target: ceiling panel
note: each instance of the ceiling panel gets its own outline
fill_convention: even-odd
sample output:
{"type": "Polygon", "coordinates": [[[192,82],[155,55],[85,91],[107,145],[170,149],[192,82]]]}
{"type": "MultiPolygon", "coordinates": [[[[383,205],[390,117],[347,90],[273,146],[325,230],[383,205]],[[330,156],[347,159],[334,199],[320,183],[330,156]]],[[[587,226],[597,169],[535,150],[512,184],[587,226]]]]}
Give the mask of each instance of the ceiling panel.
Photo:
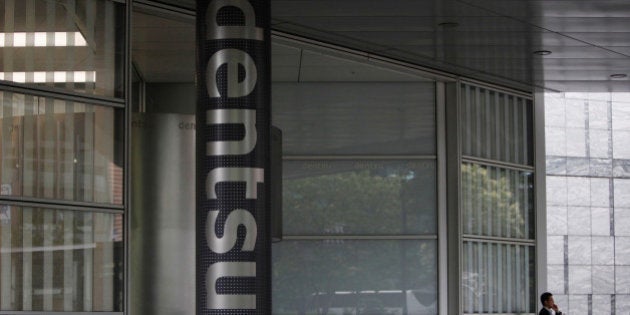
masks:
{"type": "Polygon", "coordinates": [[[586,81],[593,81],[592,88],[611,90],[630,90],[627,80],[612,80],[609,74],[630,72],[630,0],[449,0],[445,1],[435,0],[409,1],[405,0],[370,1],[290,0],[272,0],[272,15],[275,29],[410,62],[446,70],[462,75],[470,75],[505,83],[533,88],[538,86],[569,91],[583,89],[586,81]],[[542,56],[533,53],[540,50],[552,51],[550,55],[542,56]]]}
{"type": "MultiPolygon", "coordinates": [[[[614,73],[630,73],[630,1],[626,0],[343,0],[271,0],[273,29],[413,63],[441,69],[460,75],[467,75],[530,89],[536,86],[562,91],[579,91],[588,87],[588,91],[630,91],[628,79],[614,80],[609,77],[614,73]],[[548,50],[552,53],[543,57],[532,53],[539,50],[548,50]]],[[[292,80],[310,78],[295,70],[296,62],[303,61],[298,52],[274,45],[273,61],[278,72],[273,79],[292,80]]],[[[144,43],[133,52],[141,54],[156,48],[160,39],[152,36],[156,29],[146,25],[144,43]]],[[[184,8],[194,9],[195,0],[159,0],[184,8]]],[[[171,39],[190,31],[174,29],[156,33],[171,39]]],[[[325,65],[304,65],[304,69],[325,71],[325,65]]],[[[152,63],[175,64],[155,58],[152,63]]],[[[165,48],[165,54],[178,54],[171,48],[165,48]]],[[[138,21],[134,19],[134,26],[142,26],[138,21]]],[[[313,71],[312,79],[318,75],[313,71]]]]}

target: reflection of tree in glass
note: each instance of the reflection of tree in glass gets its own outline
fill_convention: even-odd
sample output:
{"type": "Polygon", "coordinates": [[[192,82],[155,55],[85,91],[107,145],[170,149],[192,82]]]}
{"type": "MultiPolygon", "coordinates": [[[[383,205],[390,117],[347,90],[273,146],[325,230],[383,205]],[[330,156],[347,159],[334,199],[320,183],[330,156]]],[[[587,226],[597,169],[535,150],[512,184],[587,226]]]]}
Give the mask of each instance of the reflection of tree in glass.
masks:
{"type": "MultiPolygon", "coordinates": [[[[273,280],[274,314],[365,314],[402,314],[406,307],[405,292],[410,289],[430,310],[436,300],[436,250],[434,241],[389,241],[331,239],[320,241],[285,241],[274,245],[274,269],[273,280]]],[[[284,229],[286,235],[388,235],[435,233],[435,161],[318,161],[289,163],[283,187],[284,229]]]]}
{"type": "Polygon", "coordinates": [[[435,175],[434,164],[422,167],[414,163],[387,165],[383,163],[374,163],[371,168],[367,163],[348,167],[342,164],[330,164],[337,168],[325,174],[313,174],[293,179],[285,180],[283,195],[285,232],[289,234],[304,234],[308,235],[327,234],[351,234],[388,235],[402,233],[433,233],[435,229],[435,175]]]}
{"type": "Polygon", "coordinates": [[[531,215],[532,207],[531,174],[515,171],[483,166],[472,164],[462,164],[462,205],[464,228],[464,234],[517,238],[530,238],[529,225],[533,215],[531,215]]]}
{"type": "Polygon", "coordinates": [[[430,311],[437,298],[436,287],[436,256],[435,243],[431,241],[349,241],[345,240],[333,243],[324,241],[284,241],[274,245],[273,284],[274,314],[315,314],[320,315],[331,314],[333,308],[337,312],[343,310],[350,314],[372,314],[378,310],[384,315],[390,312],[401,314],[406,302],[404,294],[405,290],[414,290],[430,311]],[[389,291],[395,294],[382,294],[375,291],[389,291]],[[402,264],[407,264],[406,268],[401,268],[402,264]]]}
{"type": "MultiPolygon", "coordinates": [[[[464,234],[470,235],[520,239],[533,239],[533,181],[531,172],[514,170],[496,167],[465,163],[461,165],[462,185],[462,209],[464,234]]],[[[525,295],[521,293],[529,290],[530,297],[535,297],[535,277],[533,263],[535,262],[533,248],[525,245],[517,245],[498,243],[491,241],[478,241],[468,239],[463,245],[463,261],[462,286],[464,298],[464,311],[468,313],[487,312],[489,307],[488,301],[496,301],[502,308],[498,312],[505,313],[531,312],[531,301],[521,301],[525,295]],[[520,302],[507,303],[509,297],[520,302]],[[525,284],[529,278],[529,287],[525,284]],[[499,278],[504,283],[499,283],[499,278]]]]}

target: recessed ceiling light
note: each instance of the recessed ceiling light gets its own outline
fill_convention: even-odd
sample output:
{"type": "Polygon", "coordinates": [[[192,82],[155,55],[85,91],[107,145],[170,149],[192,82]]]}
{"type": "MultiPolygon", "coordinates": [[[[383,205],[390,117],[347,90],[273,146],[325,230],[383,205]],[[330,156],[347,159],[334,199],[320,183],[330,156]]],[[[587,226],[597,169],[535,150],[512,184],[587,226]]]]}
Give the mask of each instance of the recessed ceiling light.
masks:
{"type": "Polygon", "coordinates": [[[628,77],[627,76],[627,75],[622,73],[618,73],[616,74],[612,74],[611,73],[610,78],[616,79],[620,79],[628,77]]]}
{"type": "Polygon", "coordinates": [[[455,22],[442,22],[438,24],[439,27],[446,28],[457,28],[459,25],[459,23],[455,22]]]}
{"type": "Polygon", "coordinates": [[[538,51],[534,51],[533,54],[542,56],[546,55],[550,55],[552,52],[548,50],[536,50],[538,51]]]}

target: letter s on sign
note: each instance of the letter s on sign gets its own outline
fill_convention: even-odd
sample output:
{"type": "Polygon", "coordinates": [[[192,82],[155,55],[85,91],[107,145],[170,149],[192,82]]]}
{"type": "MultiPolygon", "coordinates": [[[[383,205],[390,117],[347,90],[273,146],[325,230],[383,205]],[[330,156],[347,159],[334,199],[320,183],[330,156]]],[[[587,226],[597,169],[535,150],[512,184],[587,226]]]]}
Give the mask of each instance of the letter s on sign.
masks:
{"type": "Polygon", "coordinates": [[[257,238],[257,227],[256,220],[250,212],[240,209],[234,209],[228,216],[225,222],[223,237],[217,237],[215,226],[219,212],[218,210],[209,211],[206,221],[206,240],[210,249],[214,252],[219,254],[223,254],[228,252],[236,245],[238,226],[241,225],[245,226],[246,230],[246,234],[244,242],[240,251],[253,251],[255,247],[257,238]]]}

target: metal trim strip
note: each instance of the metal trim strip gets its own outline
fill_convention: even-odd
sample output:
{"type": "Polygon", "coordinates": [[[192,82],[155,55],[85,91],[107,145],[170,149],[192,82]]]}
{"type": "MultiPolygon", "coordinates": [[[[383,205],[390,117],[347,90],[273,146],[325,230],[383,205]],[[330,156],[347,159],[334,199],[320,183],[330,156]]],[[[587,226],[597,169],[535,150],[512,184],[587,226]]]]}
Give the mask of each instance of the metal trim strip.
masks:
{"type": "Polygon", "coordinates": [[[83,94],[78,93],[74,93],[70,91],[43,87],[33,87],[16,83],[12,83],[7,81],[0,81],[0,91],[17,93],[21,94],[58,99],[61,100],[84,103],[90,105],[94,105],[118,108],[124,108],[126,102],[122,99],[114,98],[83,94]]]}
{"type": "Polygon", "coordinates": [[[22,197],[2,196],[0,199],[0,204],[12,205],[19,206],[39,208],[45,208],[77,211],[92,212],[119,213],[124,213],[124,205],[106,204],[101,204],[86,202],[55,200],[36,198],[22,197]]]}
{"type": "Polygon", "coordinates": [[[432,155],[367,155],[315,155],[311,156],[307,155],[285,155],[282,160],[289,161],[318,160],[436,160],[438,156],[432,155]]]}
{"type": "Polygon", "coordinates": [[[484,165],[487,166],[499,167],[513,170],[522,171],[528,171],[535,172],[535,166],[529,166],[511,163],[481,158],[469,156],[462,156],[462,162],[466,162],[484,165]]]}
{"type": "Polygon", "coordinates": [[[463,242],[469,241],[472,242],[495,243],[505,244],[518,245],[530,246],[532,247],[536,246],[536,241],[533,239],[518,239],[498,237],[463,234],[462,237],[463,242]]]}
{"type": "Polygon", "coordinates": [[[331,240],[436,240],[438,239],[437,235],[372,235],[329,235],[321,236],[317,235],[309,236],[287,235],[283,235],[283,240],[290,241],[302,241],[300,240],[308,241],[331,240]]]}

